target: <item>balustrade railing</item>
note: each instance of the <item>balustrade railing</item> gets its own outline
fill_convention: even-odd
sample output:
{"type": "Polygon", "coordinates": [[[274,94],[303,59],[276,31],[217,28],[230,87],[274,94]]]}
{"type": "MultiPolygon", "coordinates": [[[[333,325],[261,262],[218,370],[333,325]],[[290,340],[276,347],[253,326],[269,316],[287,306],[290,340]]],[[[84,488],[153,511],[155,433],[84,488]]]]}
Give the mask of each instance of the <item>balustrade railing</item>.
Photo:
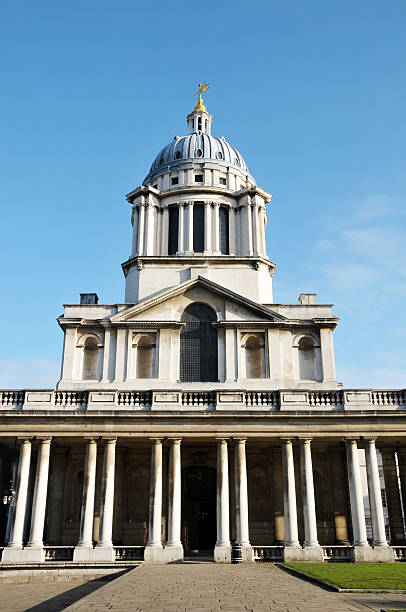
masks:
{"type": "Polygon", "coordinates": [[[118,391],[117,394],[117,406],[128,406],[147,407],[151,405],[152,399],[152,391],[118,391]]]}
{"type": "Polygon", "coordinates": [[[379,406],[406,405],[406,389],[401,390],[376,390],[372,391],[372,404],[379,406]]]}
{"type": "Polygon", "coordinates": [[[115,561],[138,561],[143,559],[144,552],[145,546],[114,546],[115,554],[115,561]]]}
{"type": "Polygon", "coordinates": [[[308,391],[308,398],[309,406],[314,407],[323,407],[332,408],[342,406],[344,400],[343,391],[308,391]]]}
{"type": "Polygon", "coordinates": [[[87,405],[88,401],[88,391],[55,391],[54,400],[55,406],[61,406],[65,407],[67,406],[78,407],[83,407],[87,405]]]}
{"type": "Polygon", "coordinates": [[[182,405],[185,406],[197,407],[206,406],[214,406],[216,403],[216,392],[210,392],[212,391],[204,392],[188,391],[182,393],[182,405]]]}
{"type": "Polygon", "coordinates": [[[330,546],[322,546],[323,554],[323,561],[346,561],[351,560],[352,552],[352,547],[343,545],[334,545],[330,546]]]}
{"type": "Polygon", "coordinates": [[[250,392],[245,392],[245,404],[248,406],[263,406],[277,408],[279,405],[279,391],[261,392],[250,392]]]}
{"type": "Polygon", "coordinates": [[[253,546],[254,556],[254,561],[268,561],[275,562],[283,560],[283,554],[284,546],[253,546]]]}
{"type": "Polygon", "coordinates": [[[397,561],[406,562],[406,546],[393,546],[390,548],[392,548],[394,555],[394,560],[397,561]]]}
{"type": "Polygon", "coordinates": [[[0,392],[0,406],[5,407],[11,406],[12,407],[20,407],[23,405],[25,398],[25,391],[13,391],[5,390],[0,392]]]}
{"type": "Polygon", "coordinates": [[[45,561],[73,561],[73,556],[74,546],[45,546],[45,561]]]}

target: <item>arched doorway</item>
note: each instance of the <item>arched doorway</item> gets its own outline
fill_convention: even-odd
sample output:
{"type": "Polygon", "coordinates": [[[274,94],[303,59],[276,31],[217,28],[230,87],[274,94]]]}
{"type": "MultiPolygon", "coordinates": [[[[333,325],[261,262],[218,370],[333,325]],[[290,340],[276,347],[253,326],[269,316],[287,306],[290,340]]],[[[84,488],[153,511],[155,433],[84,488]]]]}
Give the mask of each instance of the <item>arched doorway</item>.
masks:
{"type": "Polygon", "coordinates": [[[218,381],[217,332],[212,323],[217,321],[216,314],[213,309],[205,305],[195,303],[186,308],[180,320],[186,324],[180,335],[180,381],[185,382],[214,382],[218,381]]]}
{"type": "Polygon", "coordinates": [[[189,466],[182,469],[182,541],[185,551],[195,554],[204,551],[213,551],[216,540],[216,469],[205,466],[189,466]]]}

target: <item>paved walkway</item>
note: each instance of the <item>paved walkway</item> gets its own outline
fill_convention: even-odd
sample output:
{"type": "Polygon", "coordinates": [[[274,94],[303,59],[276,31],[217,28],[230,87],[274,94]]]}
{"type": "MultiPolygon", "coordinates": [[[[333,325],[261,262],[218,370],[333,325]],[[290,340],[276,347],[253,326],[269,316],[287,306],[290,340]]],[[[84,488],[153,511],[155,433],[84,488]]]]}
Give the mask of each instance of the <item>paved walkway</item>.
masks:
{"type": "Polygon", "coordinates": [[[0,610],[6,612],[57,612],[61,610],[68,612],[142,611],[161,612],[210,612],[214,611],[241,612],[263,612],[271,610],[306,612],[326,612],[379,610],[384,607],[406,609],[406,595],[376,594],[344,594],[327,591],[294,577],[270,564],[243,565],[217,565],[209,563],[186,563],[181,565],[155,566],[144,565],[129,571],[116,578],[90,581],[84,584],[63,584],[51,583],[47,584],[1,585],[0,610]]]}

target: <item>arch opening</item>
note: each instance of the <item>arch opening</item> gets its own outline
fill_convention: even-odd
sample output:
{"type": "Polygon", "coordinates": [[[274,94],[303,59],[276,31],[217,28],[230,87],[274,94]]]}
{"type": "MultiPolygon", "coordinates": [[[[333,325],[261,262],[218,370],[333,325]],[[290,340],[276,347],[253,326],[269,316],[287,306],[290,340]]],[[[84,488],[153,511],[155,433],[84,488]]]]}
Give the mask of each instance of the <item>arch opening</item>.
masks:
{"type": "Polygon", "coordinates": [[[185,551],[194,554],[204,551],[213,551],[216,540],[216,469],[206,466],[193,465],[183,468],[182,473],[182,541],[185,551]]]}

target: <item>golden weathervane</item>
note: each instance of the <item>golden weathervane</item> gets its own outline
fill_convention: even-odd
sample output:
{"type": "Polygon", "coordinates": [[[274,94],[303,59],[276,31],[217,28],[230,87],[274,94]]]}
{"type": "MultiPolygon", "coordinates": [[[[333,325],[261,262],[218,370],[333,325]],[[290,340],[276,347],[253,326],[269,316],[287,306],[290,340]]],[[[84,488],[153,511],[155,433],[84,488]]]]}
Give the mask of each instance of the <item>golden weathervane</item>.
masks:
{"type": "Polygon", "coordinates": [[[209,84],[207,82],[205,83],[199,83],[198,86],[198,92],[193,97],[198,96],[198,100],[196,106],[195,105],[194,111],[206,111],[206,109],[203,103],[202,99],[201,94],[209,88],[209,84]]]}

